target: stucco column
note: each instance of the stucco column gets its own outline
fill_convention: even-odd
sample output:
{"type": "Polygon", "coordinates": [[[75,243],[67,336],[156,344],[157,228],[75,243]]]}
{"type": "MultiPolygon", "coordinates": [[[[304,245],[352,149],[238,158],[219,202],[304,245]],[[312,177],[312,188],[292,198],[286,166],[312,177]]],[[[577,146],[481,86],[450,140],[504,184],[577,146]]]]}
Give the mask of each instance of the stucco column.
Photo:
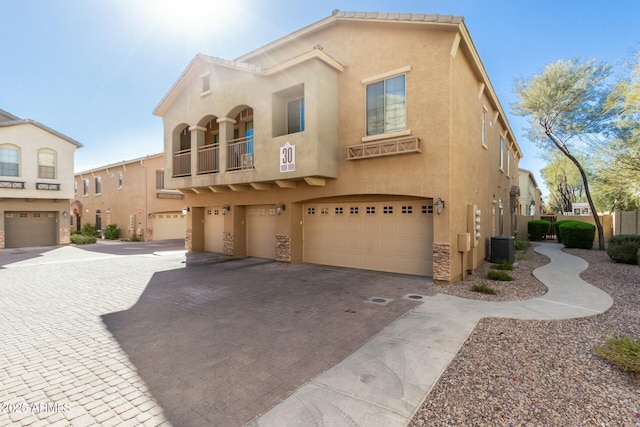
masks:
{"type": "Polygon", "coordinates": [[[219,147],[220,173],[226,172],[227,168],[227,142],[233,138],[234,132],[234,125],[236,124],[236,120],[227,117],[223,117],[216,120],[219,125],[219,147]]]}
{"type": "Polygon", "coordinates": [[[198,172],[198,161],[199,155],[198,150],[203,144],[204,146],[206,128],[199,126],[193,126],[189,128],[191,139],[191,176],[196,176],[198,172]]]}

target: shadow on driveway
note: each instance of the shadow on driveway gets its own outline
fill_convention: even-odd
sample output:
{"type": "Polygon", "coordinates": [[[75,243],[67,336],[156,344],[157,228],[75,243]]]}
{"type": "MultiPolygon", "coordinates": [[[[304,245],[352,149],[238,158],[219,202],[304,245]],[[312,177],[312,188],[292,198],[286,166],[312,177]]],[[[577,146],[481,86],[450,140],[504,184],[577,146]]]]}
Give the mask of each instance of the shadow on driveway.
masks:
{"type": "Polygon", "coordinates": [[[408,293],[426,293],[430,282],[427,278],[381,274],[343,269],[331,269],[303,264],[291,265],[253,258],[248,258],[156,273],[137,303],[131,309],[104,315],[103,321],[131,360],[172,423],[181,426],[222,425],[243,425],[271,408],[304,384],[340,361],[367,342],[375,334],[419,303],[400,298],[408,293]],[[363,301],[373,296],[394,299],[389,305],[377,305],[363,301]]]}

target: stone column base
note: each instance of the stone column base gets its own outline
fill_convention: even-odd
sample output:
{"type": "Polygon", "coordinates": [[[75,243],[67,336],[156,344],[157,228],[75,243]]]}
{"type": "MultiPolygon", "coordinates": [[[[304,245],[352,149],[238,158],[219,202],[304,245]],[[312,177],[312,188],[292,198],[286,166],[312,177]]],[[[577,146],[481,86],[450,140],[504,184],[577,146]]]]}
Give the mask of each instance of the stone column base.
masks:
{"type": "Polygon", "coordinates": [[[223,232],[223,254],[229,256],[233,256],[234,254],[234,244],[233,233],[227,232],[223,232]]]}
{"type": "Polygon", "coordinates": [[[451,243],[438,243],[434,242],[433,247],[433,276],[434,280],[449,282],[451,281],[451,243]]]}
{"type": "Polygon", "coordinates": [[[277,234],[275,237],[276,241],[276,261],[283,262],[291,262],[291,249],[290,240],[291,240],[289,235],[281,235],[277,234]]]}
{"type": "Polygon", "coordinates": [[[185,248],[187,252],[192,252],[192,233],[193,233],[191,229],[187,229],[185,235],[185,248]]]}

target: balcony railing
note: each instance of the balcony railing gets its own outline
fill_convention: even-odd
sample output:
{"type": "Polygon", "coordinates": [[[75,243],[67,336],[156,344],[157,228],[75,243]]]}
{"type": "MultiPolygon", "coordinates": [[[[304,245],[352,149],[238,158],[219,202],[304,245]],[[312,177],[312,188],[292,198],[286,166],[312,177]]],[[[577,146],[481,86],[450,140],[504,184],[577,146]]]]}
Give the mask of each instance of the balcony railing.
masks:
{"type": "Polygon", "coordinates": [[[45,183],[37,182],[36,185],[36,189],[39,190],[45,190],[60,191],[61,189],[61,184],[55,183],[45,183]]]}
{"type": "Polygon", "coordinates": [[[394,140],[380,141],[355,145],[347,147],[347,160],[353,160],[401,154],[421,152],[420,138],[414,137],[394,140]]]}
{"type": "Polygon", "coordinates": [[[0,188],[22,189],[25,189],[25,183],[20,181],[0,181],[0,188]]]}
{"type": "Polygon", "coordinates": [[[174,152],[173,157],[173,177],[186,176],[191,175],[191,150],[189,149],[174,152]]]}
{"type": "Polygon", "coordinates": [[[198,153],[198,174],[218,173],[220,171],[219,158],[219,149],[218,145],[207,145],[199,148],[198,153]]]}
{"type": "Polygon", "coordinates": [[[254,165],[253,140],[253,136],[251,136],[230,140],[227,145],[227,170],[229,171],[247,169],[253,169],[254,165]]]}

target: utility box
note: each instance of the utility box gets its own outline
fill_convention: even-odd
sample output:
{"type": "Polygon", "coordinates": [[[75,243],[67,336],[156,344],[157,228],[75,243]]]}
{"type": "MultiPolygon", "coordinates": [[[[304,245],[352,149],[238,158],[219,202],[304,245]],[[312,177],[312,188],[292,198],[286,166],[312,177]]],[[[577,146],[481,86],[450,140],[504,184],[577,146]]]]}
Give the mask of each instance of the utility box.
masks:
{"type": "Polygon", "coordinates": [[[491,255],[490,262],[494,263],[498,263],[507,262],[513,264],[515,260],[515,238],[511,236],[495,236],[491,238],[491,255]]]}
{"type": "Polygon", "coordinates": [[[469,233],[459,233],[458,236],[458,252],[469,252],[471,249],[471,234],[469,233]]]}

